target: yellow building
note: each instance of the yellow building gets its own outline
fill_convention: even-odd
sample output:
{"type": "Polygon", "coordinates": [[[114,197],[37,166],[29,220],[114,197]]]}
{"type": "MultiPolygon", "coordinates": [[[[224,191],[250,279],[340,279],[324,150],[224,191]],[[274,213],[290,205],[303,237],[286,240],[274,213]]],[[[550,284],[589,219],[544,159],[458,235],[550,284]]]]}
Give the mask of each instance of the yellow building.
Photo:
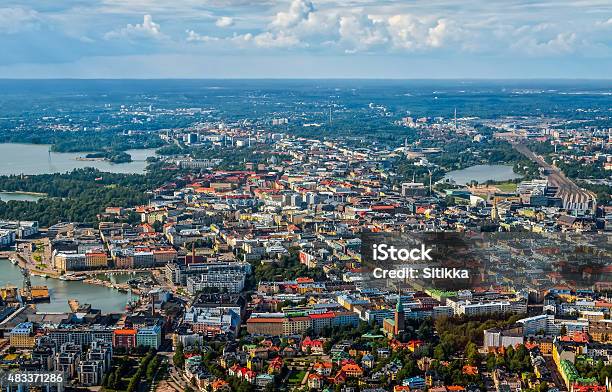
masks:
{"type": "Polygon", "coordinates": [[[594,341],[601,343],[612,343],[612,320],[608,319],[603,319],[589,323],[589,333],[594,341]]]}
{"type": "Polygon", "coordinates": [[[30,322],[23,322],[14,327],[10,332],[9,339],[11,347],[18,348],[25,348],[30,349],[34,347],[36,342],[36,338],[34,334],[34,325],[30,322]]]}
{"type": "Polygon", "coordinates": [[[7,286],[0,289],[0,296],[4,302],[13,302],[18,301],[18,296],[19,292],[17,287],[15,286],[7,286]]]}
{"type": "Polygon", "coordinates": [[[593,323],[604,319],[604,313],[600,311],[581,311],[580,314],[581,318],[582,318],[586,319],[589,323],[593,323]]]}
{"type": "Polygon", "coordinates": [[[284,335],[302,334],[312,327],[312,318],[303,316],[299,316],[297,317],[292,317],[284,318],[282,325],[284,335]]]}
{"type": "Polygon", "coordinates": [[[106,268],[108,265],[108,258],[106,252],[102,251],[93,251],[85,253],[85,265],[87,269],[106,268]]]}
{"type": "Polygon", "coordinates": [[[553,350],[553,344],[552,340],[550,340],[542,339],[542,340],[538,342],[538,345],[540,350],[543,355],[547,355],[552,354],[553,350]]]}

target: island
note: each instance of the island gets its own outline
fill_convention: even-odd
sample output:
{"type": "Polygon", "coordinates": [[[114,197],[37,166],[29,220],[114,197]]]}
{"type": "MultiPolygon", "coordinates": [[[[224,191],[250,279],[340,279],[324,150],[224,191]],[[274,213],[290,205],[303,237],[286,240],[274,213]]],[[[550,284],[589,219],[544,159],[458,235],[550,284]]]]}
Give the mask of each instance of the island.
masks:
{"type": "Polygon", "coordinates": [[[114,163],[127,163],[132,162],[132,156],[126,152],[122,151],[104,151],[102,152],[98,152],[88,153],[85,157],[86,160],[105,160],[114,163]]]}

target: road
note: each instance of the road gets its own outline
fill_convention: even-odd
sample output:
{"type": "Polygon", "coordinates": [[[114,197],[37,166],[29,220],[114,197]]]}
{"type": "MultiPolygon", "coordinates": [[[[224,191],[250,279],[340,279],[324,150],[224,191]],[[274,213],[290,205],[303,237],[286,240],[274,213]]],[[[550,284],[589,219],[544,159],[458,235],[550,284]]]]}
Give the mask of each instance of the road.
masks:
{"type": "Polygon", "coordinates": [[[164,357],[163,362],[168,365],[168,372],[167,376],[164,380],[160,380],[155,386],[155,390],[162,392],[162,391],[166,391],[170,392],[173,391],[180,392],[185,390],[188,385],[181,373],[173,364],[172,357],[174,352],[168,351],[164,352],[158,352],[159,355],[164,357]]]}
{"type": "Polygon", "coordinates": [[[563,380],[553,360],[552,356],[546,356],[545,359],[547,368],[548,368],[551,373],[552,378],[555,385],[561,392],[565,392],[568,390],[567,389],[563,380]]]}
{"type": "Polygon", "coordinates": [[[564,208],[569,209],[583,209],[582,206],[589,206],[589,208],[594,210],[596,200],[595,195],[591,192],[581,188],[563,174],[560,169],[546,162],[541,156],[536,154],[530,150],[525,145],[518,143],[512,143],[515,149],[532,161],[538,164],[544,171],[544,173],[547,177],[550,185],[558,188],[555,196],[561,198],[564,208]]]}

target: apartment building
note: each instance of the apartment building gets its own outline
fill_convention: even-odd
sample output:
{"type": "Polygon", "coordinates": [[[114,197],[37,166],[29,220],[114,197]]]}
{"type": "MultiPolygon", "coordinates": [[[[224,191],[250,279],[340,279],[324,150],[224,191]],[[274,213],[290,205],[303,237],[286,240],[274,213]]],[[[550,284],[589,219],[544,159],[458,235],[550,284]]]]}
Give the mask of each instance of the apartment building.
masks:
{"type": "Polygon", "coordinates": [[[36,343],[36,338],[34,334],[34,324],[30,322],[24,322],[17,325],[10,331],[9,338],[10,346],[16,348],[26,349],[30,349],[34,347],[36,343]]]}

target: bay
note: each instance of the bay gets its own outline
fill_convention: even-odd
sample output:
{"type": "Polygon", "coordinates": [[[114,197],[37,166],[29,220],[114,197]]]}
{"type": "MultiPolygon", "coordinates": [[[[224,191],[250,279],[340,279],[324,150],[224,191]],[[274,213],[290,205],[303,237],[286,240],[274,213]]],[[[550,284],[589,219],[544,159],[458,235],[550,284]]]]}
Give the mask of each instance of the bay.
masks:
{"type": "Polygon", "coordinates": [[[144,173],[147,165],[146,158],[155,155],[155,149],[149,149],[127,150],[126,152],[132,156],[132,162],[126,163],[113,163],[101,160],[78,160],[88,154],[84,152],[68,153],[49,152],[50,145],[40,144],[0,143],[0,175],[26,175],[45,174],[71,171],[76,168],[92,167],[104,172],[123,173],[144,173]]]}

